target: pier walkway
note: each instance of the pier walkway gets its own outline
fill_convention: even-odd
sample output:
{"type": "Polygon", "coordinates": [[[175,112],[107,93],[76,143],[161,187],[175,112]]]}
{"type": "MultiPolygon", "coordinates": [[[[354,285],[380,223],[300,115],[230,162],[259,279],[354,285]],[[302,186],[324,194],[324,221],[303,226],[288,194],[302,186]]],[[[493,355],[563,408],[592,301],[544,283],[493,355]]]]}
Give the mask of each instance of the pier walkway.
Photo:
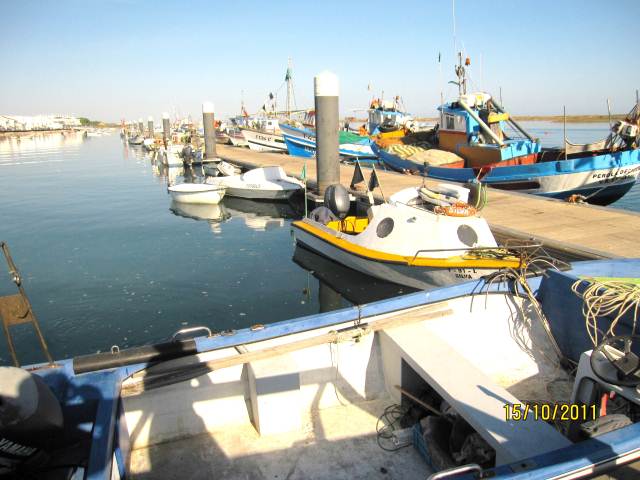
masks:
{"type": "MultiPolygon", "coordinates": [[[[640,256],[638,249],[640,234],[640,214],[617,209],[577,204],[525,194],[490,189],[488,205],[482,210],[482,215],[489,223],[498,238],[536,239],[551,248],[586,258],[610,258],[623,257],[632,258],[640,256]]],[[[245,148],[217,145],[218,156],[233,163],[246,167],[258,167],[270,165],[280,165],[290,175],[300,178],[305,159],[284,154],[255,152],[245,148]]],[[[422,177],[403,174],[377,169],[382,190],[387,197],[402,189],[421,184],[422,177]]],[[[316,159],[306,159],[307,181],[310,188],[315,188],[316,170],[316,159]]],[[[341,165],[340,170],[341,183],[346,186],[350,184],[353,174],[354,166],[341,165]]],[[[380,198],[380,191],[376,188],[376,197],[380,198]]],[[[436,184],[432,179],[426,183],[436,184]]],[[[365,178],[369,174],[365,168],[365,178]]]]}

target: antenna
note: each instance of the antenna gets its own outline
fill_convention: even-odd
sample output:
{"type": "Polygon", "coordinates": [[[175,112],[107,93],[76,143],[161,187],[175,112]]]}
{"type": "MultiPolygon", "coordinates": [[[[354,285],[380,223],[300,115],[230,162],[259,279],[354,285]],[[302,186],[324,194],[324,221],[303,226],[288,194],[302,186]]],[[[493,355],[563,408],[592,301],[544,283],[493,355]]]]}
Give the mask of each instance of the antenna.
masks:
{"type": "Polygon", "coordinates": [[[456,32],[456,28],[455,7],[455,0],[452,0],[452,10],[453,30],[453,50],[455,55],[456,49],[457,51],[456,32]]]}

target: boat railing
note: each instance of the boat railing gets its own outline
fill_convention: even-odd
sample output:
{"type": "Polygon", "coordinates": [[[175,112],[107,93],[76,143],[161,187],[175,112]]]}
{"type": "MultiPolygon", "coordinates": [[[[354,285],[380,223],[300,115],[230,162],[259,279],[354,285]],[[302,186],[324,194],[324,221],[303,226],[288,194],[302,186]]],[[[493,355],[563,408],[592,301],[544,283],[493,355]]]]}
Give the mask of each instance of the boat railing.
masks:
{"type": "Polygon", "coordinates": [[[482,474],[483,470],[480,465],[473,463],[472,464],[468,464],[451,468],[437,472],[429,476],[427,480],[440,480],[451,477],[460,475],[466,473],[476,472],[478,474],[482,474]]]}
{"type": "Polygon", "coordinates": [[[206,332],[208,337],[212,337],[212,333],[211,329],[205,326],[194,326],[196,327],[184,328],[179,330],[174,333],[171,338],[171,341],[176,341],[180,337],[197,332],[206,332]]]}
{"type": "Polygon", "coordinates": [[[464,251],[467,253],[497,252],[504,253],[502,256],[512,255],[516,254],[522,257],[522,254],[528,250],[537,250],[544,246],[540,243],[530,243],[518,245],[510,245],[507,240],[504,246],[486,247],[468,247],[429,249],[423,249],[417,250],[412,259],[412,262],[416,260],[420,254],[427,253],[453,252],[464,251]]]}

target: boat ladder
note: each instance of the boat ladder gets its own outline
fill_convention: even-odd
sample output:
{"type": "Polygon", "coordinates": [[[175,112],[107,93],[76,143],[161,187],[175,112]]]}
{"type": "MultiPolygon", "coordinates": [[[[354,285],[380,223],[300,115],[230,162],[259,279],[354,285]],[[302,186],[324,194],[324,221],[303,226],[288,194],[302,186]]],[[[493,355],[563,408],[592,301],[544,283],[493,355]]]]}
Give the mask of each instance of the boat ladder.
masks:
{"type": "Polygon", "coordinates": [[[9,269],[9,273],[18,289],[18,293],[13,295],[0,296],[0,315],[9,350],[15,367],[20,367],[10,329],[15,326],[28,323],[31,323],[39,340],[42,350],[49,363],[53,365],[53,360],[51,356],[36,317],[22,285],[22,280],[10,254],[8,246],[5,242],[0,242],[0,247],[5,257],[9,269]]]}

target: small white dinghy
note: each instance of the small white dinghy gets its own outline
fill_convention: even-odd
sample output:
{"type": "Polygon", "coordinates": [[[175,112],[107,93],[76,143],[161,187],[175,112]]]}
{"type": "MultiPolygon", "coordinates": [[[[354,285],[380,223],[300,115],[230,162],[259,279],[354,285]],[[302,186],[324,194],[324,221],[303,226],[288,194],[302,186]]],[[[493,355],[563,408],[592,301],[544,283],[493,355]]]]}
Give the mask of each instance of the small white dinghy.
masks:
{"type": "Polygon", "coordinates": [[[296,178],[287,176],[281,166],[269,166],[253,169],[243,174],[208,178],[207,183],[218,186],[225,187],[227,195],[231,196],[251,199],[272,200],[287,200],[295,193],[304,188],[304,184],[296,178]]]}
{"type": "Polygon", "coordinates": [[[174,201],[181,203],[198,204],[216,204],[221,201],[225,194],[225,188],[217,185],[203,184],[185,183],[173,186],[168,188],[174,201]]]}

